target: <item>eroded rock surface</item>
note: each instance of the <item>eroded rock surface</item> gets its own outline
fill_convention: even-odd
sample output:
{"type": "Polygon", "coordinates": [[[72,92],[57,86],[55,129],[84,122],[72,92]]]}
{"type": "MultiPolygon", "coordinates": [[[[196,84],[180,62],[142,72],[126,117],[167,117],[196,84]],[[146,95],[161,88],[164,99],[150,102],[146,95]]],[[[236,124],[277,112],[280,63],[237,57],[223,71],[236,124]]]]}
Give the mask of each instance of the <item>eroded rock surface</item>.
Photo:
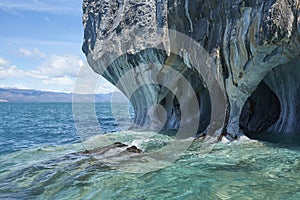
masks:
{"type": "MultiPolygon", "coordinates": [[[[85,28],[83,50],[92,69],[114,84],[130,98],[135,111],[135,125],[144,127],[172,129],[177,129],[182,125],[188,126],[191,120],[181,121],[181,112],[178,97],[185,97],[184,103],[189,105],[189,98],[192,93],[196,94],[200,110],[197,114],[200,118],[198,131],[203,132],[210,125],[211,107],[211,92],[207,87],[202,75],[190,65],[194,53],[188,51],[181,55],[175,55],[167,51],[172,45],[172,41],[166,42],[169,35],[167,28],[183,33],[197,42],[207,51],[215,65],[216,74],[213,75],[224,90],[227,105],[226,120],[221,131],[234,137],[246,131],[257,132],[268,130],[277,132],[290,133],[298,131],[300,127],[296,122],[300,119],[299,78],[300,72],[299,59],[300,43],[299,39],[300,27],[300,2],[295,0],[170,0],[83,0],[83,23],[85,28]],[[171,85],[174,89],[175,93],[160,85],[146,85],[128,96],[128,90],[134,84],[155,80],[171,85]],[[166,64],[182,74],[184,78],[190,82],[192,90],[180,88],[182,78],[177,78],[164,67],[166,64]],[[134,49],[125,48],[127,40],[118,40],[118,35],[134,34],[134,49]],[[161,112],[148,112],[151,107],[158,104],[165,109],[166,121],[161,112]],[[126,72],[130,72],[131,79],[119,82],[126,72]],[[134,30],[138,28],[148,30],[140,34],[134,30]],[[165,51],[155,48],[155,45],[164,47],[165,51]]],[[[191,119],[196,116],[190,115],[191,119]]]]}

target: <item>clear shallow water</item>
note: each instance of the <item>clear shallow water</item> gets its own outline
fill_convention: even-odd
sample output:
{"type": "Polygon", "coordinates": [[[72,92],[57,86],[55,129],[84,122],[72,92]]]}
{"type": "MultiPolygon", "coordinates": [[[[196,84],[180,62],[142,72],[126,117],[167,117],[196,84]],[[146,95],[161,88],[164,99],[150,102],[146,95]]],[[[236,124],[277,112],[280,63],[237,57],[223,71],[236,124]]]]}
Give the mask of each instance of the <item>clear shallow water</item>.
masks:
{"type": "MultiPolygon", "coordinates": [[[[201,143],[193,144],[190,149],[180,154],[181,158],[167,167],[159,170],[143,174],[127,173],[123,171],[111,168],[87,154],[77,153],[85,150],[76,133],[72,118],[71,104],[6,104],[0,104],[1,115],[0,134],[0,199],[116,199],[242,199],[300,199],[300,148],[296,145],[285,145],[257,142],[234,142],[230,144],[216,144],[212,151],[205,155],[201,150],[201,143]]],[[[117,132],[106,135],[113,141],[121,141],[128,144],[135,144],[147,152],[161,147],[174,139],[170,136],[148,133],[151,137],[149,140],[131,132],[117,132]]],[[[103,104],[97,106],[98,118],[106,117],[110,114],[101,115],[101,109],[108,110],[108,105],[103,104]]],[[[116,130],[116,122],[112,120],[106,126],[116,130]]],[[[101,137],[93,137],[91,141],[101,144],[101,137]]]]}

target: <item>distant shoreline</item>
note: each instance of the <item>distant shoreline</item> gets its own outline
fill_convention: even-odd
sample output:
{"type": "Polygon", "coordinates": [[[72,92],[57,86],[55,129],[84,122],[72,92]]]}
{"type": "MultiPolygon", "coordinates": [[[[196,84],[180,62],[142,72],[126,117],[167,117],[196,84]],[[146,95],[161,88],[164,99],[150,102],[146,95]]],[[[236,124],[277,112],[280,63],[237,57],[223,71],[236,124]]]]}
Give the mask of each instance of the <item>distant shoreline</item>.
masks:
{"type": "Polygon", "coordinates": [[[28,89],[3,88],[0,88],[0,103],[13,102],[17,102],[24,103],[22,102],[35,103],[33,102],[40,103],[38,102],[45,103],[70,103],[74,102],[73,100],[73,96],[76,95],[76,102],[110,102],[112,101],[112,97],[114,96],[114,102],[125,102],[124,98],[119,98],[121,99],[115,98],[115,97],[116,96],[111,93],[105,94],[78,94],[59,92],[44,91],[28,89]]]}

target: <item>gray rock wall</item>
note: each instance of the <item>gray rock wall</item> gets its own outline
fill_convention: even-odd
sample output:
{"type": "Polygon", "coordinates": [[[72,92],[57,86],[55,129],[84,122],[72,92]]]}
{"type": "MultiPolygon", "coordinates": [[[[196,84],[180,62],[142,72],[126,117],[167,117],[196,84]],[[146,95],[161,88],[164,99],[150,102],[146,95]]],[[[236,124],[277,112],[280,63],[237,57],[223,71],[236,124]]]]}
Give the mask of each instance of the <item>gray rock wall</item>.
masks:
{"type": "Polygon", "coordinates": [[[300,119],[299,102],[299,78],[300,73],[299,58],[300,42],[299,38],[300,28],[300,1],[294,0],[157,0],[83,0],[83,24],[85,29],[84,36],[83,50],[87,57],[89,63],[95,72],[100,74],[114,84],[130,98],[135,111],[135,124],[139,127],[147,127],[153,129],[177,129],[181,126],[188,126],[196,118],[199,122],[198,132],[203,132],[210,125],[213,108],[211,99],[213,92],[206,86],[204,75],[195,70],[191,63],[195,63],[192,51],[188,51],[181,55],[176,55],[169,52],[173,42],[167,29],[175,30],[184,34],[193,39],[207,51],[214,63],[211,70],[213,76],[217,81],[226,98],[226,120],[222,124],[223,128],[219,131],[234,137],[248,131],[260,132],[266,130],[285,133],[295,132],[300,129],[296,122],[300,119]],[[190,108],[179,104],[191,104],[191,95],[196,94],[200,111],[191,113],[190,119],[186,118],[182,119],[182,108],[190,108]],[[158,110],[149,111],[152,106],[157,104],[164,108],[165,113],[158,110]],[[190,82],[191,88],[182,88],[183,77],[190,82]],[[141,83],[145,85],[133,93],[130,92],[133,86],[141,83]],[[178,77],[164,66],[170,66],[182,75],[178,77]],[[134,35],[134,40],[129,37],[120,39],[117,35],[130,35],[134,35]],[[142,35],[134,30],[138,28],[145,30],[142,35]],[[158,80],[161,85],[146,84],[158,80]],[[164,83],[174,89],[163,88],[164,83]],[[121,79],[126,74],[129,79],[121,79]],[[162,46],[162,48],[152,48],[156,46],[162,46]]]}

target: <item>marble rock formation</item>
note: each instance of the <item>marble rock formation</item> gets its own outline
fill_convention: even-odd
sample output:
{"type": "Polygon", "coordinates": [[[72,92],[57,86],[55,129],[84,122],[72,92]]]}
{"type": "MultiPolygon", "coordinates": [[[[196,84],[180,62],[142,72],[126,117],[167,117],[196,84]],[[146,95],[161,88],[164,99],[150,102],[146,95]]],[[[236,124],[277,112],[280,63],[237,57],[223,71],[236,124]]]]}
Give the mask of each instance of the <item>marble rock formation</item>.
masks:
{"type": "Polygon", "coordinates": [[[108,0],[83,0],[83,13],[84,37],[83,50],[92,69],[117,86],[131,100],[135,113],[135,122],[137,126],[155,129],[176,129],[184,125],[188,126],[191,120],[182,121],[182,104],[189,104],[190,95],[195,93],[198,101],[199,111],[189,117],[199,119],[198,132],[205,132],[212,124],[211,116],[214,109],[212,105],[212,92],[205,82],[202,74],[192,66],[193,52],[188,51],[181,55],[176,55],[167,51],[173,41],[166,42],[170,34],[167,30],[175,30],[194,40],[208,52],[216,72],[215,76],[224,93],[226,105],[225,119],[220,130],[215,133],[225,135],[229,138],[235,138],[246,133],[267,131],[291,134],[300,130],[300,94],[300,59],[299,55],[300,47],[300,0],[108,0]],[[181,78],[177,78],[165,68],[166,64],[182,74],[181,78]],[[134,35],[134,41],[129,41],[118,39],[118,35],[130,35],[134,35]],[[188,81],[193,89],[187,89],[180,87],[183,77],[188,81]],[[128,93],[129,88],[144,81],[145,84],[132,93],[128,93]],[[163,112],[154,111],[148,112],[153,105],[163,110],[163,112]],[[135,44],[135,49],[125,48],[127,42],[135,44]],[[147,84],[150,80],[160,80],[160,84],[147,84]],[[134,29],[143,29],[147,30],[141,35],[134,29]],[[130,78],[122,79],[126,72],[130,72],[130,78]],[[164,87],[167,83],[173,90],[164,87]],[[155,44],[164,48],[154,48],[155,44]],[[180,100],[184,96],[184,101],[180,100]]]}

